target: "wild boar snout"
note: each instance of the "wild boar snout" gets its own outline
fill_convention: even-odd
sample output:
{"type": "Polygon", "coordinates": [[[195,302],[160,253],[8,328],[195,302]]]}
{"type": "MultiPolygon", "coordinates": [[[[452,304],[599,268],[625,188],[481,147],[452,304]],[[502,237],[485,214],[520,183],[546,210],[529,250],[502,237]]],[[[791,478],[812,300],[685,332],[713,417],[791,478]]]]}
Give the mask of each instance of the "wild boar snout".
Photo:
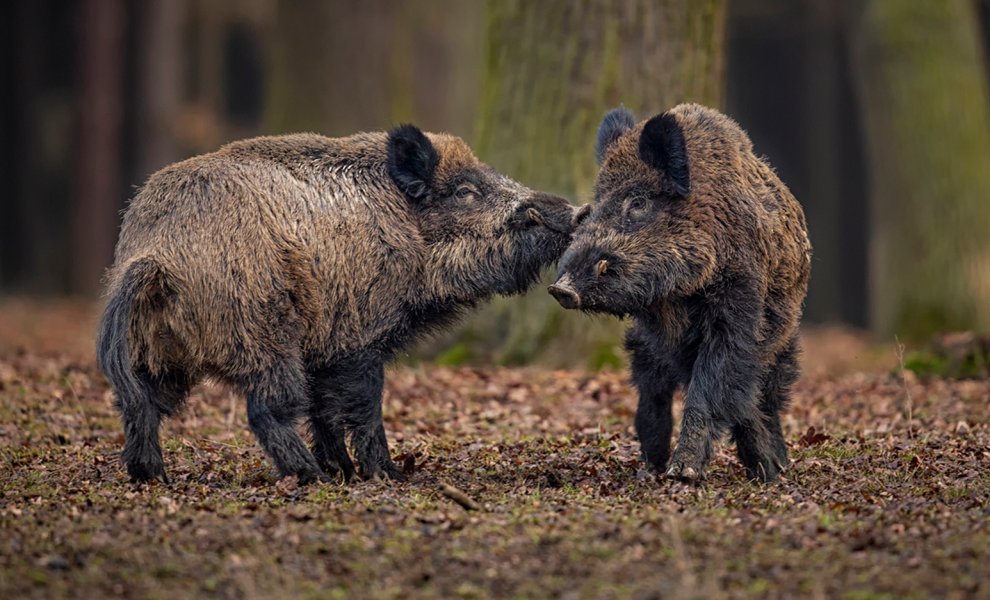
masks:
{"type": "Polygon", "coordinates": [[[570,273],[565,272],[555,283],[549,286],[548,291],[558,302],[564,309],[575,309],[580,308],[581,302],[580,295],[574,287],[570,273]]]}
{"type": "Polygon", "coordinates": [[[573,207],[565,198],[545,193],[534,193],[528,200],[520,205],[518,212],[522,222],[529,226],[540,226],[559,233],[570,233],[573,229],[573,207]]]}

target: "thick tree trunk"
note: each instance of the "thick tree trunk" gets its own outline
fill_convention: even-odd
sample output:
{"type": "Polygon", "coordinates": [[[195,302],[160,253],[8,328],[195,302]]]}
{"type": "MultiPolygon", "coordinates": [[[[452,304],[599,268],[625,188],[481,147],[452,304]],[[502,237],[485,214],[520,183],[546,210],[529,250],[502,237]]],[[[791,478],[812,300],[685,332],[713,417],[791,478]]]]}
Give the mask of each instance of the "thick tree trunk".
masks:
{"type": "Polygon", "coordinates": [[[115,236],[116,213],[119,207],[121,192],[121,135],[125,12],[123,0],[86,0],[79,5],[78,21],[77,88],[78,126],[73,187],[75,200],[72,219],[71,290],[78,293],[93,294],[98,290],[104,269],[110,264],[115,236]]]}
{"type": "Polygon", "coordinates": [[[153,172],[179,158],[176,136],[181,99],[182,25],[186,4],[185,0],[145,0],[139,7],[140,62],[137,103],[137,151],[135,173],[142,182],[153,172]]]}
{"type": "MultiPolygon", "coordinates": [[[[567,0],[490,0],[488,5],[487,48],[477,147],[479,157],[529,186],[565,195],[578,203],[589,202],[597,166],[594,161],[594,140],[600,119],[608,108],[623,103],[643,119],[687,100],[717,106],[721,104],[723,84],[723,50],[726,10],[725,0],[595,0],[580,3],[567,0]]],[[[564,312],[547,294],[543,284],[524,297],[500,301],[468,325],[464,339],[480,339],[475,352],[491,352],[496,361],[521,364],[537,358],[550,364],[614,365],[621,361],[620,342],[622,325],[610,320],[592,320],[583,315],[564,312]]]]}
{"type": "Polygon", "coordinates": [[[865,117],[872,176],[872,320],[877,333],[917,339],[945,329],[990,328],[990,180],[990,105],[974,6],[969,0],[946,0],[939,2],[903,2],[895,0],[868,0],[859,16],[858,85],[865,117]]]}
{"type": "Polygon", "coordinates": [[[622,103],[644,118],[685,100],[718,106],[721,102],[723,83],[723,48],[726,11],[724,0],[634,0],[550,1],[490,0],[488,10],[486,68],[478,137],[478,152],[498,168],[533,185],[586,200],[595,175],[593,144],[600,118],[609,107],[622,103]]]}
{"type": "Polygon", "coordinates": [[[466,137],[474,121],[482,15],[480,3],[460,0],[428,0],[412,3],[398,3],[387,0],[348,0],[330,3],[281,2],[277,4],[265,129],[273,133],[308,130],[334,136],[347,135],[362,130],[382,130],[400,122],[413,122],[425,130],[445,130],[466,137]]]}

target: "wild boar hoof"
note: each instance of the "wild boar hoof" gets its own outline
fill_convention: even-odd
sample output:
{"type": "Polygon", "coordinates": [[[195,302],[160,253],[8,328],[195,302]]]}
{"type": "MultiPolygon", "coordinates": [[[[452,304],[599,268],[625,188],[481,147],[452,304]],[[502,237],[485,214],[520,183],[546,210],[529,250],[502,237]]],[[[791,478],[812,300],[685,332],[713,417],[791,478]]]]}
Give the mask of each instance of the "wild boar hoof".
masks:
{"type": "Polygon", "coordinates": [[[355,473],[354,465],[350,463],[349,459],[346,463],[341,464],[334,460],[321,459],[317,456],[317,462],[324,472],[328,475],[330,480],[335,482],[338,481],[345,483],[349,483],[353,478],[355,473]]]}
{"type": "Polygon", "coordinates": [[[127,470],[132,483],[143,483],[158,480],[165,484],[171,483],[165,471],[163,462],[160,460],[155,461],[143,462],[133,462],[127,464],[127,470]]]}
{"type": "Polygon", "coordinates": [[[670,479],[690,483],[698,482],[705,478],[704,470],[699,466],[692,466],[681,460],[674,459],[664,476],[670,479]]]}
{"type": "Polygon", "coordinates": [[[314,470],[308,470],[297,473],[298,485],[307,485],[319,482],[328,483],[333,483],[333,479],[322,471],[314,470]]]}
{"type": "Polygon", "coordinates": [[[776,481],[783,469],[776,459],[771,459],[767,460],[762,460],[752,467],[747,467],[747,474],[750,480],[755,480],[764,483],[770,483],[776,481]]]}
{"type": "Polygon", "coordinates": [[[366,480],[373,481],[391,481],[400,483],[406,481],[406,477],[393,463],[382,465],[377,465],[371,468],[362,470],[362,477],[366,480]]]}

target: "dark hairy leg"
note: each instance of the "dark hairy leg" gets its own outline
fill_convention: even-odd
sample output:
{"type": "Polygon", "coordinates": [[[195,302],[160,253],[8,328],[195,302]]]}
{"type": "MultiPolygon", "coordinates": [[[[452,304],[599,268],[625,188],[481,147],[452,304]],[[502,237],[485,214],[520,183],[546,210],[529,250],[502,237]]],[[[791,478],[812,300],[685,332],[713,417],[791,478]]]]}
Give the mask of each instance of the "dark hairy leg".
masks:
{"type": "Polygon", "coordinates": [[[708,313],[705,333],[701,341],[686,394],[684,414],[679,438],[667,476],[692,481],[702,478],[711,456],[713,444],[728,427],[732,429],[741,448],[740,456],[748,471],[765,480],[775,479],[778,470],[772,457],[771,438],[756,400],[759,377],[758,351],[755,335],[760,306],[752,299],[758,297],[743,285],[724,290],[708,313]]]}
{"type": "Polygon", "coordinates": [[[327,474],[341,476],[345,482],[350,480],[355,474],[355,467],[348,452],[345,441],[345,432],[342,427],[334,423],[332,419],[328,418],[311,408],[309,421],[313,444],[312,451],[319,465],[327,474]]]}
{"type": "Polygon", "coordinates": [[[362,475],[365,479],[380,478],[403,480],[403,476],[390,457],[382,416],[382,394],[384,382],[384,364],[380,357],[373,355],[356,355],[336,362],[331,366],[312,373],[314,392],[311,420],[313,430],[333,431],[334,437],[320,441],[314,435],[314,445],[324,447],[316,451],[334,457],[346,477],[355,471],[344,445],[344,435],[349,433],[353,451],[362,475]]]}
{"type": "Polygon", "coordinates": [[[260,444],[273,461],[281,477],[295,475],[303,485],[319,480],[329,481],[293,426],[305,412],[310,402],[306,378],[301,367],[293,360],[275,365],[266,371],[253,376],[244,386],[247,398],[249,424],[260,444]]]}
{"type": "Polygon", "coordinates": [[[635,420],[635,426],[644,459],[652,468],[661,471],[665,468],[670,456],[670,444],[673,425],[672,408],[673,395],[676,385],[673,372],[662,358],[650,346],[649,340],[643,339],[639,333],[631,331],[626,340],[626,347],[630,355],[632,381],[639,393],[639,400],[635,420]]]}
{"type": "Polygon", "coordinates": [[[121,414],[125,433],[125,441],[122,458],[132,482],[140,482],[159,479],[168,484],[159,438],[159,430],[162,419],[175,413],[190,390],[192,383],[184,371],[175,370],[153,376],[145,368],[134,370],[136,385],[131,388],[141,391],[133,397],[122,397],[118,391],[117,407],[121,414]]]}
{"type": "Polygon", "coordinates": [[[759,400],[759,428],[743,422],[734,425],[732,431],[740,460],[746,467],[749,478],[764,481],[774,481],[788,464],[787,450],[780,423],[780,412],[788,403],[791,387],[798,377],[798,348],[796,335],[767,369],[762,379],[759,400]],[[761,432],[762,428],[766,430],[765,436],[761,432]]]}
{"type": "Polygon", "coordinates": [[[761,391],[760,409],[766,417],[772,440],[775,456],[780,467],[784,468],[789,464],[788,453],[780,422],[780,415],[789,405],[793,385],[798,379],[800,372],[799,358],[800,354],[800,348],[797,334],[795,334],[779,355],[764,379],[761,391]]]}

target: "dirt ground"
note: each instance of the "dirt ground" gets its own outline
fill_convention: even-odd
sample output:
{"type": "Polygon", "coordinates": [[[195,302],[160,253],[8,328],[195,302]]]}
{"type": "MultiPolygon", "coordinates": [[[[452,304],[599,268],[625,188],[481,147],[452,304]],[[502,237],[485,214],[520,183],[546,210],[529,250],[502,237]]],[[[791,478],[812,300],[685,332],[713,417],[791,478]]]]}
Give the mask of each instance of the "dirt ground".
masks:
{"type": "Polygon", "coordinates": [[[389,371],[384,411],[394,455],[409,475],[408,483],[358,482],[297,487],[292,480],[279,482],[246,427],[245,405],[222,388],[202,386],[162,432],[171,485],[133,486],[117,461],[122,435],[107,386],[91,360],[92,311],[84,306],[7,304],[0,309],[0,598],[205,597],[240,598],[488,598],[718,598],[723,597],[990,598],[990,381],[928,381],[900,375],[892,348],[876,348],[849,331],[808,332],[806,372],[784,424],[794,460],[783,480],[770,486],[749,483],[729,444],[723,444],[703,486],[662,481],[643,467],[632,430],[635,396],[624,373],[460,368],[404,367],[389,371]],[[462,491],[473,511],[454,501],[445,485],[462,491]]]}

